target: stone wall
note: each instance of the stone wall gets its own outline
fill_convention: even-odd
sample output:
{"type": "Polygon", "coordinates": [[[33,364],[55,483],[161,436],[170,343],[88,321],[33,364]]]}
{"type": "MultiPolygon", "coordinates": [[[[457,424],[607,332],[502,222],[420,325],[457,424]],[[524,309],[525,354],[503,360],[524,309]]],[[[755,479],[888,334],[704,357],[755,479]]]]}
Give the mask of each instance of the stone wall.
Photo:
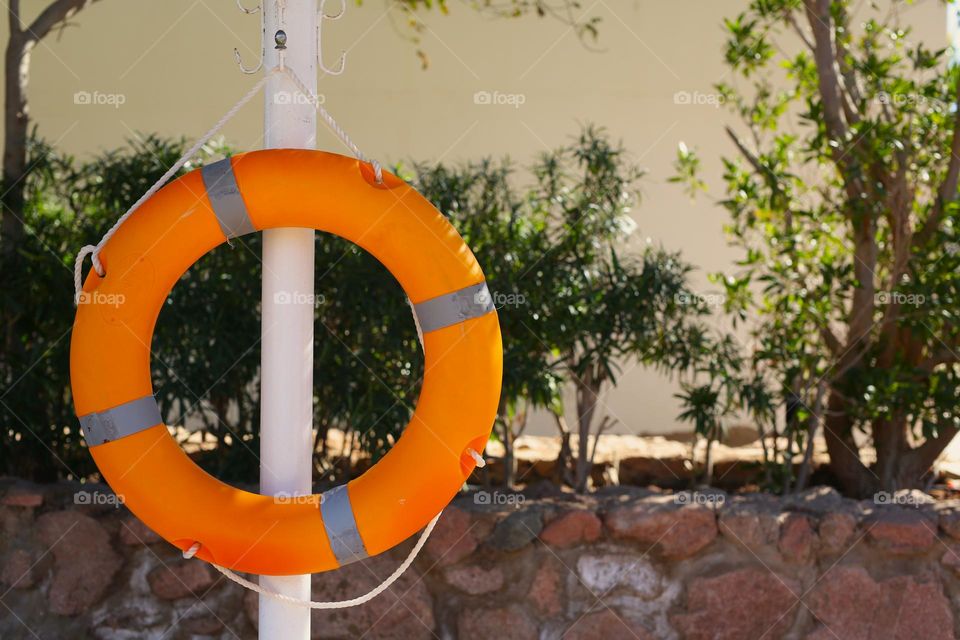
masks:
{"type": "MultiPolygon", "coordinates": [[[[826,488],[785,499],[764,495],[664,494],[641,490],[606,491],[586,498],[482,492],[459,498],[448,508],[419,560],[387,593],[357,609],[312,613],[315,638],[419,639],[450,638],[689,639],[936,640],[960,637],[954,606],[960,599],[960,502],[929,503],[919,495],[896,496],[883,504],[845,500],[826,488]]],[[[64,484],[39,488],[0,480],[0,638],[256,638],[256,598],[197,560],[186,561],[122,507],[113,506],[106,488],[86,485],[78,500],[77,486],[64,484]]],[[[324,600],[349,598],[367,591],[388,575],[411,546],[407,543],[393,552],[313,579],[313,596],[324,600]]]]}

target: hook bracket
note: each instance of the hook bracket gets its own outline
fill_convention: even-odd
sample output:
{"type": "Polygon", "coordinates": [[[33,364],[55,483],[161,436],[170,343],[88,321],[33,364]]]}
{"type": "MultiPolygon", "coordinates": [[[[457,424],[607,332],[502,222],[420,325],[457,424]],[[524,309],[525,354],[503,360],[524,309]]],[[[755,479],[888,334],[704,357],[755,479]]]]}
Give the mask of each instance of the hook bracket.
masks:
{"type": "MultiPolygon", "coordinates": [[[[244,64],[238,48],[233,48],[234,58],[242,73],[250,75],[258,72],[262,69],[264,61],[264,53],[262,48],[258,64],[254,67],[248,67],[244,64]]],[[[265,12],[262,2],[255,7],[250,9],[244,6],[242,0],[236,0],[237,7],[245,14],[250,15],[260,13],[261,35],[265,28],[265,12]]]]}
{"type": "MultiPolygon", "coordinates": [[[[346,0],[339,0],[340,7],[336,13],[328,13],[327,8],[328,0],[319,0],[317,19],[317,64],[325,75],[336,76],[344,73],[345,67],[346,51],[341,51],[338,63],[334,68],[327,65],[324,60],[322,43],[324,22],[340,20],[346,12],[347,6],[346,0]]],[[[257,66],[249,67],[245,64],[238,48],[234,48],[233,52],[235,60],[241,72],[245,74],[255,74],[263,68],[265,53],[262,48],[257,66]]],[[[261,34],[264,33],[266,24],[263,0],[253,8],[244,7],[243,0],[236,0],[237,7],[246,15],[260,14],[261,34]]],[[[274,38],[276,49],[282,52],[286,49],[287,41],[287,36],[282,27],[283,3],[280,7],[281,15],[281,27],[276,33],[274,38]]]]}
{"type": "Polygon", "coordinates": [[[328,14],[326,10],[326,5],[328,0],[319,0],[319,6],[317,24],[317,62],[320,69],[327,75],[337,76],[342,74],[345,69],[345,60],[346,52],[341,50],[338,66],[334,69],[327,66],[323,58],[323,48],[322,44],[323,24],[326,21],[335,21],[340,19],[346,13],[346,0],[340,0],[340,10],[335,14],[328,14]]]}

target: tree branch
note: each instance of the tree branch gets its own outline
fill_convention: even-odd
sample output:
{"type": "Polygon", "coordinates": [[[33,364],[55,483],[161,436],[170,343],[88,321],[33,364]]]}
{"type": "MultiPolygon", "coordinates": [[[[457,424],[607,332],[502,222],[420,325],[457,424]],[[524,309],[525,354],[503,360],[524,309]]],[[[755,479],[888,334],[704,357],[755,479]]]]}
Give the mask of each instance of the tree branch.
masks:
{"type": "Polygon", "coordinates": [[[960,73],[958,73],[956,89],[954,127],[950,150],[950,156],[947,171],[943,182],[938,191],[936,201],[930,214],[923,226],[915,236],[914,246],[920,246],[926,243],[939,227],[947,203],[952,201],[956,198],[960,173],[960,73]]]}
{"type": "Polygon", "coordinates": [[[960,430],[952,426],[940,426],[936,437],[927,437],[922,444],[906,453],[903,463],[904,467],[910,466],[918,479],[929,470],[943,451],[960,430]]]}
{"type": "MultiPolygon", "coordinates": [[[[893,263],[890,268],[888,280],[884,290],[889,293],[893,293],[908,270],[914,233],[911,214],[914,191],[907,186],[906,177],[907,159],[898,152],[896,172],[888,172],[881,167],[876,167],[877,177],[883,184],[886,191],[887,205],[884,209],[890,229],[893,252],[893,263]]],[[[881,321],[882,341],[885,345],[880,361],[883,366],[890,366],[900,346],[898,321],[901,315],[901,305],[895,300],[891,300],[885,309],[881,321]]]]}
{"type": "Polygon", "coordinates": [[[918,368],[926,373],[931,373],[938,365],[960,362],[960,355],[957,354],[954,348],[945,347],[932,353],[926,358],[918,364],[918,368]]]}
{"type": "Polygon", "coordinates": [[[813,43],[797,21],[792,10],[786,9],[784,12],[784,16],[786,21],[793,29],[797,35],[809,50],[814,51],[815,47],[813,43]]]}
{"type": "Polygon", "coordinates": [[[39,41],[60,24],[67,20],[89,4],[98,0],[55,0],[43,10],[40,14],[29,26],[26,30],[32,40],[39,41]]]}
{"type": "Polygon", "coordinates": [[[9,0],[8,7],[9,29],[12,37],[19,34],[22,30],[22,23],[20,19],[20,0],[9,0]]]}
{"type": "MultiPolygon", "coordinates": [[[[828,138],[837,143],[829,145],[830,155],[843,177],[843,188],[851,204],[861,202],[864,189],[863,181],[850,171],[851,160],[848,156],[849,149],[844,149],[843,144],[847,138],[847,127],[842,117],[843,109],[841,88],[836,61],[837,55],[834,48],[833,29],[830,11],[831,0],[804,0],[806,15],[814,37],[814,46],[813,53],[818,75],[818,90],[821,100],[825,127],[828,138]]],[[[847,212],[848,217],[852,217],[852,212],[847,212]]]]}
{"type": "Polygon", "coordinates": [[[839,3],[838,7],[840,24],[838,25],[845,37],[835,38],[836,48],[836,60],[840,73],[840,77],[844,110],[848,123],[855,124],[860,121],[860,114],[858,110],[861,100],[861,92],[853,69],[848,61],[849,51],[844,40],[849,31],[849,21],[845,6],[839,3]]]}
{"type": "MultiPolygon", "coordinates": [[[[783,194],[783,190],[775,173],[771,170],[763,165],[755,153],[751,151],[733,130],[730,126],[725,126],[725,130],[727,134],[739,151],[754,169],[756,173],[763,177],[771,191],[772,196],[780,200],[783,194]]],[[[783,209],[785,226],[789,231],[793,226],[793,212],[788,203],[784,202],[783,209]]]]}
{"type": "Polygon", "coordinates": [[[842,345],[839,339],[828,326],[821,326],[819,330],[822,338],[831,353],[835,356],[841,355],[842,349],[842,345]]]}
{"type": "Polygon", "coordinates": [[[730,126],[725,126],[725,131],[743,157],[747,160],[754,170],[766,180],[771,190],[776,194],[783,193],[775,173],[763,165],[756,153],[750,150],[743,141],[730,126]]]}
{"type": "Polygon", "coordinates": [[[745,143],[741,140],[734,130],[729,126],[725,126],[725,131],[744,158],[749,162],[756,172],[762,174],[767,178],[770,172],[761,164],[756,154],[747,148],[745,143]]]}
{"type": "Polygon", "coordinates": [[[846,139],[846,129],[841,116],[841,103],[840,86],[836,66],[836,57],[833,44],[832,23],[830,12],[830,0],[804,0],[807,18],[814,36],[814,60],[818,69],[819,91],[823,107],[825,124],[828,135],[838,143],[846,139]]]}

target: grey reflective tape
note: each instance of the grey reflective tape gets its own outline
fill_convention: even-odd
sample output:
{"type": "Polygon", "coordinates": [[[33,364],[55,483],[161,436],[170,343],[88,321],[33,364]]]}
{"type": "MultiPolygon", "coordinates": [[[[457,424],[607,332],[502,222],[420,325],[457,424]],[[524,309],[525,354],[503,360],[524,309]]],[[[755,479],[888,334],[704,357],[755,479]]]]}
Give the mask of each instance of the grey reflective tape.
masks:
{"type": "Polygon", "coordinates": [[[100,412],[94,412],[78,417],[87,446],[92,447],[123,438],[163,423],[160,410],[153,396],[146,396],[122,404],[100,412]]]}
{"type": "Polygon", "coordinates": [[[422,332],[426,333],[456,324],[474,318],[482,316],[494,310],[493,300],[485,282],[481,283],[439,296],[414,305],[415,312],[422,332]]]}
{"type": "Polygon", "coordinates": [[[208,197],[219,224],[225,236],[229,239],[256,231],[249,217],[248,211],[237,183],[230,158],[222,160],[202,167],[202,176],[208,197]]]}
{"type": "Polygon", "coordinates": [[[323,493],[320,506],[321,514],[331,548],[338,562],[342,566],[369,556],[358,530],[346,485],[340,485],[323,493]]]}

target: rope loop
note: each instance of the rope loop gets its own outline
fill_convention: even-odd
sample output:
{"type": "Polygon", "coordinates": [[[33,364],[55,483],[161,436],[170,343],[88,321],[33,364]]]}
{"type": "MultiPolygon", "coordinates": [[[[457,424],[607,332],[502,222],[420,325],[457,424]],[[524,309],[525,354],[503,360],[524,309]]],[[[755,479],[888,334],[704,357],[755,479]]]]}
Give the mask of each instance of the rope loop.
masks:
{"type": "Polygon", "coordinates": [[[90,255],[94,270],[102,277],[105,276],[105,271],[99,259],[98,252],[98,246],[94,245],[86,245],[79,250],[75,259],[74,268],[74,276],[75,294],[74,301],[75,305],[80,304],[82,293],[82,276],[83,262],[86,256],[90,255]]]}
{"type": "MultiPolygon", "coordinates": [[[[323,610],[349,608],[363,604],[375,598],[392,585],[411,565],[422,549],[442,514],[442,510],[430,522],[421,533],[415,545],[403,562],[383,581],[377,586],[365,594],[351,599],[340,601],[315,601],[296,598],[267,589],[258,584],[246,579],[227,568],[211,563],[216,570],[232,581],[247,589],[283,602],[306,608],[323,610]]],[[[195,543],[184,554],[185,558],[189,552],[195,554],[200,547],[199,543],[195,543]]]]}

